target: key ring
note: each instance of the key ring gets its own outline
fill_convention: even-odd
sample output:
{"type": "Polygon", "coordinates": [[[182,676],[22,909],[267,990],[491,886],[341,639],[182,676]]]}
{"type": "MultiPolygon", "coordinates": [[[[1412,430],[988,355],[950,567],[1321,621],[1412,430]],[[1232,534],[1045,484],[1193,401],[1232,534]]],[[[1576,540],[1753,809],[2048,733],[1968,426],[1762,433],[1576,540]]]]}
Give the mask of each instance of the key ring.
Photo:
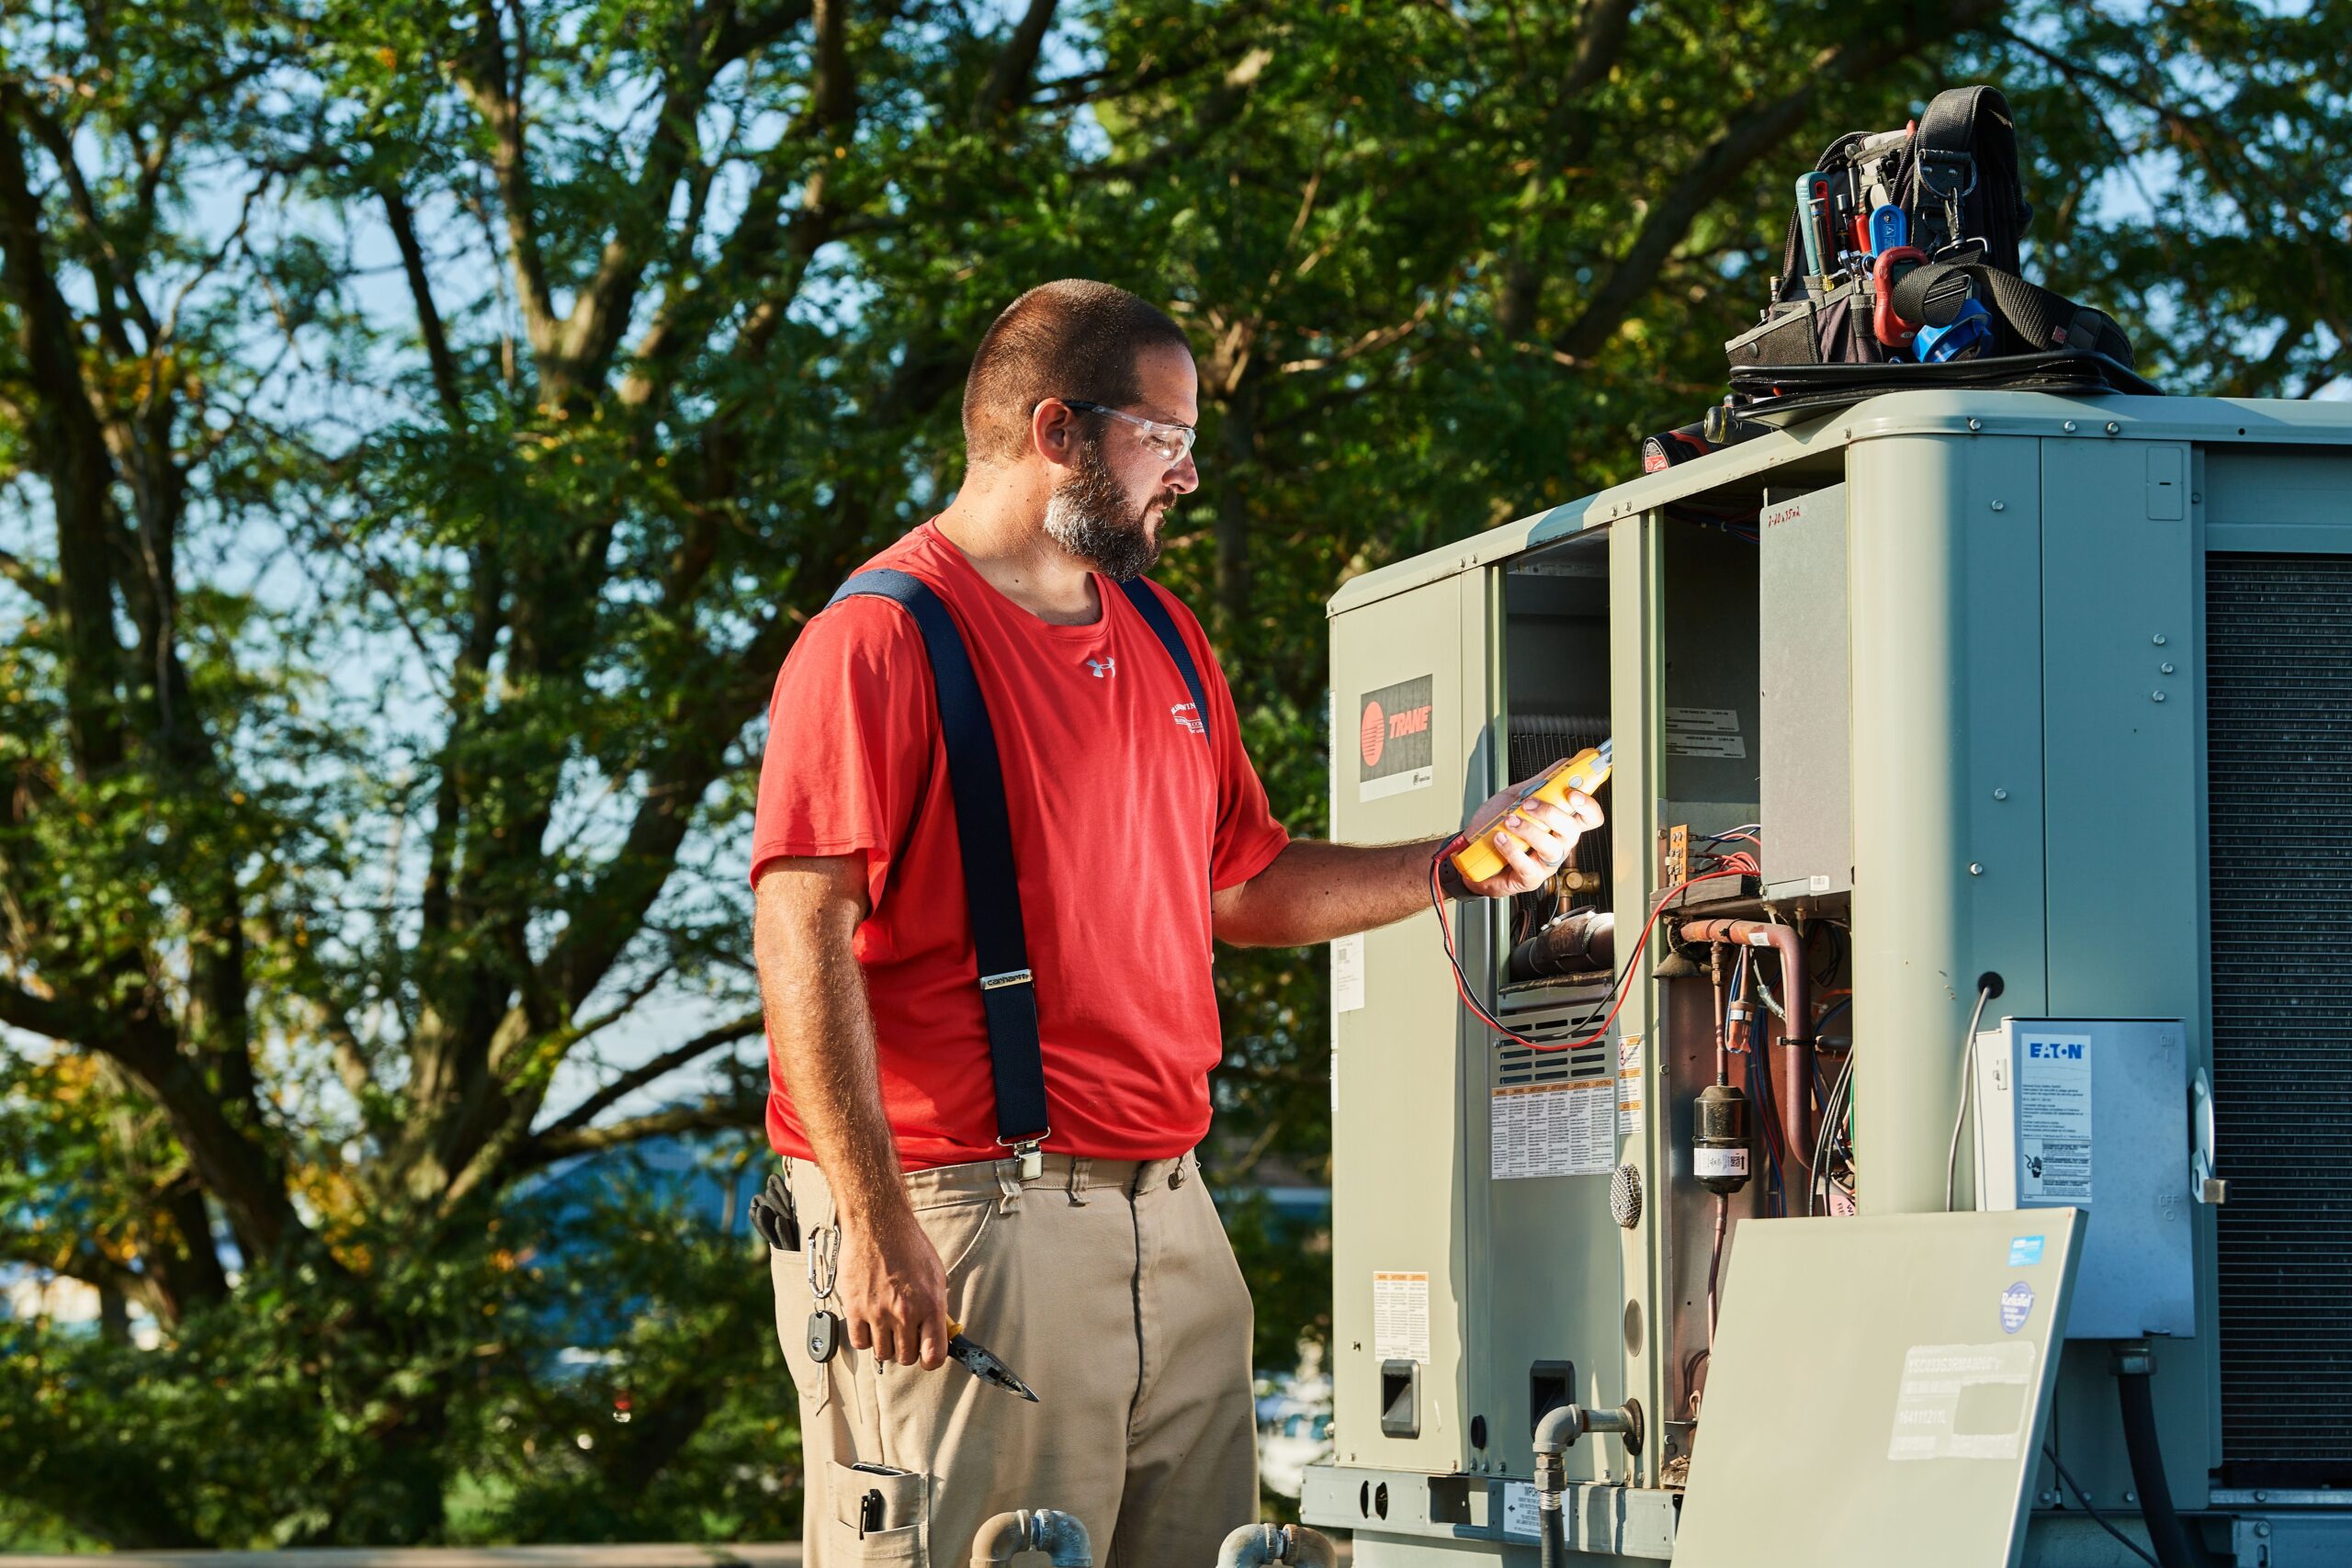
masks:
{"type": "Polygon", "coordinates": [[[818,1227],[810,1238],[806,1256],[805,1270],[807,1280],[815,1301],[820,1303],[832,1294],[837,1277],[840,1239],[840,1226],[835,1224],[818,1227]],[[820,1284],[820,1270],[824,1279],[820,1284]]]}

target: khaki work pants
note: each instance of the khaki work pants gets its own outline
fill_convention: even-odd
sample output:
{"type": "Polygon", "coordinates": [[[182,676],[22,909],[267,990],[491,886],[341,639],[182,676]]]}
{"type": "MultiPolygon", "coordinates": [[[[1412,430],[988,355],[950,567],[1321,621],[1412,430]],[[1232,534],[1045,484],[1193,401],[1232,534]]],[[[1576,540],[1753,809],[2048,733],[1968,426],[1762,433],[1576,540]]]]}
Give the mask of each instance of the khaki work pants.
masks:
{"type": "MultiPolygon", "coordinates": [[[[804,1457],[806,1568],[878,1564],[964,1568],[981,1524],[1003,1510],[1055,1508],[1079,1517],[1090,1533],[1096,1562],[1114,1568],[1211,1568],[1226,1533],[1256,1518],[1255,1425],[1250,1383],[1252,1311],[1248,1292],[1195,1160],[1097,1161],[1046,1155],[1040,1176],[1023,1183],[1012,1160],[929,1169],[904,1178],[916,1215],[946,1267],[949,1313],[1038,1393],[1038,1404],[981,1382],[952,1360],[937,1371],[876,1361],[846,1343],[824,1367],[810,1362],[804,1337],[812,1303],[803,1253],[771,1252],[779,1337],[799,1397],[804,1457]],[[869,1493],[880,1493],[882,1529],[860,1529],[869,1493]]],[[[834,1220],[831,1194],[813,1163],[784,1161],[806,1237],[834,1220]]]]}

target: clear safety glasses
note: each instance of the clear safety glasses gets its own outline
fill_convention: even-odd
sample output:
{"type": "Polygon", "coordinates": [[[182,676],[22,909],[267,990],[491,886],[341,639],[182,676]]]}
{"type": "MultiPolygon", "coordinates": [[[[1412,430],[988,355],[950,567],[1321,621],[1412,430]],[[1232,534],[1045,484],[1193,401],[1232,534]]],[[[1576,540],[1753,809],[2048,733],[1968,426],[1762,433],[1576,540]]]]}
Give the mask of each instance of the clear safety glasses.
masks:
{"type": "Polygon", "coordinates": [[[1191,451],[1197,437],[1197,431],[1191,426],[1163,423],[1134,415],[1089,400],[1060,399],[1066,406],[1077,412],[1100,414],[1136,426],[1147,447],[1171,465],[1182,460],[1191,451]]]}

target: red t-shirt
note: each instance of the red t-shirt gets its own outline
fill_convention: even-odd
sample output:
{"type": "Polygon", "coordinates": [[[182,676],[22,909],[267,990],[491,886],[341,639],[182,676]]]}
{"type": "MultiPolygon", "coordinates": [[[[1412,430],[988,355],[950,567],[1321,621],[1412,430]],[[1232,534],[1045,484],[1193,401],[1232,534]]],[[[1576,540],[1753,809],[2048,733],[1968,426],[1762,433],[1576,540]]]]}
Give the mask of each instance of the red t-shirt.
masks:
{"type": "MultiPolygon", "coordinates": [[[[1210,894],[1257,875],[1287,843],[1241,742],[1229,688],[1195,618],[1158,587],[1202,673],[1210,707],[1204,745],[1182,673],[1117,585],[1097,578],[1102,616],[1092,626],[1051,626],[1001,595],[930,522],[867,562],[913,574],[944,599],[970,652],[999,746],[1039,1022],[1051,1128],[1046,1149],[1092,1158],[1168,1158],[1194,1146],[1210,1123],[1207,1074],[1222,1056],[1221,1032],[1212,982],[1210,894]]],[[[753,882],[771,858],[865,853],[871,912],[854,937],[876,1032],[882,1094],[906,1169],[995,1158],[994,1092],[944,746],[925,646],[908,611],[867,595],[823,611],[797,637],[774,690],[751,857],[753,882]]],[[[811,1154],[771,1050],[767,1134],[779,1154],[811,1154]]]]}

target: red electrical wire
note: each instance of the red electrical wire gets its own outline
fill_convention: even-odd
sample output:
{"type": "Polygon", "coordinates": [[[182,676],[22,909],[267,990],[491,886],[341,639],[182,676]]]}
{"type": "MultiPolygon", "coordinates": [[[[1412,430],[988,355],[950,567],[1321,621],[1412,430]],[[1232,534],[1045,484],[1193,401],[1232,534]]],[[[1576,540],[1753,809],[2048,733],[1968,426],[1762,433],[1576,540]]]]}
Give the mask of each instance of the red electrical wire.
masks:
{"type": "MultiPolygon", "coordinates": [[[[1458,836],[1432,856],[1430,874],[1430,901],[1439,918],[1443,943],[1462,1004],[1490,1029],[1532,1051],[1549,1053],[1578,1049],[1603,1040],[1630,992],[1624,988],[1667,903],[1673,896],[1702,881],[1754,874],[1752,860],[1747,867],[1727,868],[1688,877],[1664,894],[1652,912],[1610,991],[1615,999],[1596,1032],[1570,1042],[1546,1043],[1531,1040],[1504,1025],[1472,997],[1463,971],[1440,880],[1440,867],[1445,854],[1459,842],[1458,836]]],[[[1742,855],[1730,858],[1749,861],[1742,855]]]]}

